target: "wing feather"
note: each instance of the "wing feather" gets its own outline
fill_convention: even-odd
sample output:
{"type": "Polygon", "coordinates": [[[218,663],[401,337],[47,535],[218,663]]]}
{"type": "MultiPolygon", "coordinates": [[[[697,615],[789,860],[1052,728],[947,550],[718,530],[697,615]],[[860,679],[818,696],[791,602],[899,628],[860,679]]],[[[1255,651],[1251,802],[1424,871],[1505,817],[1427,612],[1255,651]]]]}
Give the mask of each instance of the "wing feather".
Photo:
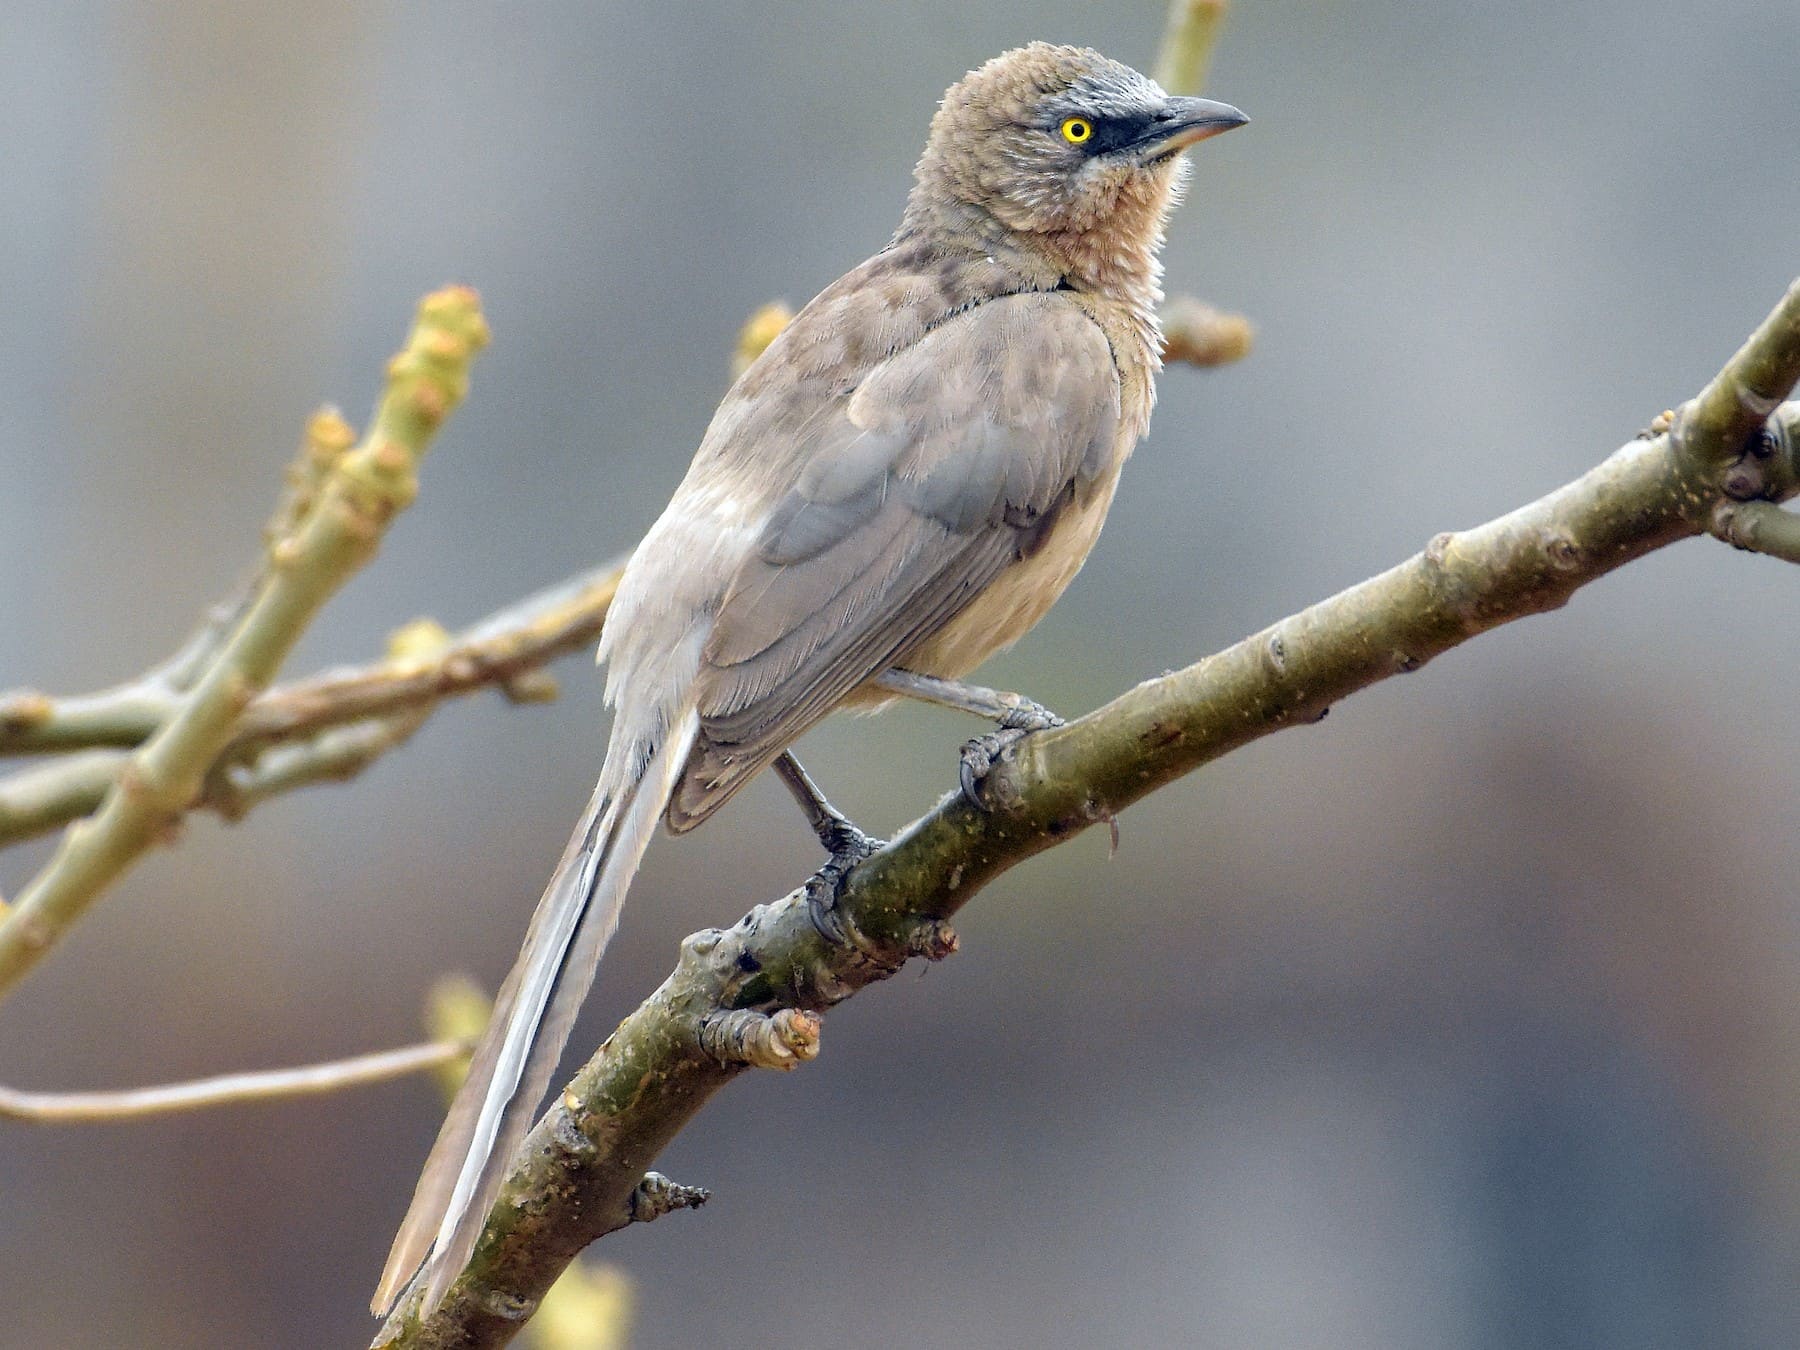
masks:
{"type": "Polygon", "coordinates": [[[1093,319],[1064,295],[1036,293],[998,298],[959,314],[876,368],[827,416],[811,423],[806,467],[773,512],[724,596],[704,651],[697,686],[701,733],[668,809],[671,829],[691,829],[852,690],[932,637],[999,573],[1033,549],[1065,505],[1106,466],[1118,422],[1119,384],[1110,346],[1093,319]]]}

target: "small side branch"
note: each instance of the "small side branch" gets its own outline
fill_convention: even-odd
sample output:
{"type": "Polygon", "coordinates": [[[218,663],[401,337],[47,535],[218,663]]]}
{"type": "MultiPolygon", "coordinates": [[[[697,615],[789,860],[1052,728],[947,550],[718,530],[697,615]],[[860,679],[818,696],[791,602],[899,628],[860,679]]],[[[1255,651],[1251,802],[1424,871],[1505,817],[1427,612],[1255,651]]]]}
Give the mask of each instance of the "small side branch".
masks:
{"type": "Polygon", "coordinates": [[[698,1208],[711,1199],[711,1191],[705,1188],[678,1184],[659,1172],[650,1171],[632,1193],[628,1206],[631,1221],[639,1223],[651,1222],[667,1214],[683,1209],[698,1208]]]}
{"type": "Polygon", "coordinates": [[[0,846],[47,833],[96,809],[130,758],[124,750],[91,750],[36,765],[0,779],[0,846]]]}
{"type": "Polygon", "coordinates": [[[1800,280],[1795,281],[1777,306],[1699,395],[1677,412],[1673,432],[1678,448],[1704,465],[1716,467],[1738,460],[1800,378],[1800,280]]]}
{"type": "MultiPolygon", "coordinates": [[[[545,664],[596,642],[623,569],[623,560],[614,560],[514,602],[427,650],[415,647],[362,666],[340,668],[276,686],[253,701],[208,777],[206,790],[196,805],[235,819],[265,799],[311,783],[347,779],[410,737],[441,701],[495,686],[516,702],[539,701],[555,692],[545,664]]],[[[0,753],[51,751],[92,744],[132,746],[147,738],[180,707],[180,693],[149,679],[100,694],[55,700],[29,690],[0,696],[0,753]]],[[[95,811],[127,757],[123,749],[76,756],[0,779],[0,847],[52,830],[95,811]]]]}
{"type": "Polygon", "coordinates": [[[701,1048],[722,1065],[739,1064],[786,1071],[818,1056],[821,1024],[817,1014],[785,1007],[771,1015],[752,1009],[727,1010],[706,1017],[700,1024],[698,1038],[701,1048]]]}
{"type": "MultiPolygon", "coordinates": [[[[336,669],[277,686],[260,695],[246,710],[225,755],[240,754],[260,743],[303,738],[325,727],[403,711],[493,686],[520,702],[542,699],[541,668],[552,660],[596,642],[624,566],[619,558],[500,608],[448,640],[429,660],[416,654],[336,669]]],[[[180,706],[180,693],[159,679],[147,679],[96,694],[54,698],[29,689],[0,694],[0,754],[22,754],[101,746],[134,747],[154,733],[180,706]]]]}
{"type": "Polygon", "coordinates": [[[1800,563],[1800,515],[1767,501],[1722,503],[1714,513],[1713,530],[1715,536],[1739,549],[1763,554],[1792,563],[1800,563]]]}

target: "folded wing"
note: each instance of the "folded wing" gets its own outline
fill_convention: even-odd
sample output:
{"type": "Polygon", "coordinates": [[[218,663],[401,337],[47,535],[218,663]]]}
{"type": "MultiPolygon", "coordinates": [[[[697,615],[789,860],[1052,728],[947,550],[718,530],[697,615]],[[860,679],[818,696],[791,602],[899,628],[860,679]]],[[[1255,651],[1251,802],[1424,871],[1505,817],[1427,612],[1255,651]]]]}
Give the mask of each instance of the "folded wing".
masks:
{"type": "Polygon", "coordinates": [[[1035,549],[1064,507],[1105,472],[1119,417],[1119,382],[1109,343],[1093,320],[1064,294],[1009,295],[961,312],[873,370],[853,393],[807,427],[806,462],[792,491],[777,505],[727,591],[704,649],[697,686],[700,733],[667,812],[671,829],[696,825],[857,686],[895,664],[941,629],[1000,572],[1035,549]]]}

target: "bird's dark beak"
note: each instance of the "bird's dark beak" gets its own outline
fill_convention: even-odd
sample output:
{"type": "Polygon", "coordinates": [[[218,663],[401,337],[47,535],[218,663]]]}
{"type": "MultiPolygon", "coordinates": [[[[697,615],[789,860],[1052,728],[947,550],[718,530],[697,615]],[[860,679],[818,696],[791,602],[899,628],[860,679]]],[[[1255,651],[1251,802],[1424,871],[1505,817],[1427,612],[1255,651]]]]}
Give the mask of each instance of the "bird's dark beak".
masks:
{"type": "Polygon", "coordinates": [[[1237,108],[1224,103],[1197,97],[1169,96],[1163,109],[1132,146],[1143,160],[1149,161],[1172,155],[1201,141],[1247,123],[1250,119],[1237,108]]]}

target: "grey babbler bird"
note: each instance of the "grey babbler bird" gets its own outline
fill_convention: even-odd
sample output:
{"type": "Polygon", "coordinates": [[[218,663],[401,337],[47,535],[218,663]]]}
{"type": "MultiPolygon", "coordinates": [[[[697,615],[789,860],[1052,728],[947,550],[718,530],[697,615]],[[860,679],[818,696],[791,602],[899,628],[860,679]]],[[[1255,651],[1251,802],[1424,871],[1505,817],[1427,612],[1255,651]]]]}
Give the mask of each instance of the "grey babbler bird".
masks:
{"type": "Polygon", "coordinates": [[[626,568],[599,644],[615,718],[597,787],[544,893],[463,1088],[450,1109],[391,1252],[374,1304],[384,1312],[418,1273],[428,1315],[466,1263],[512,1154],[536,1112],[658,819],[678,834],[699,825],[762,768],[774,765],[830,851],[833,881],[873,846],[815,790],[787,748],[828,712],[908,695],[984,713],[1007,729],[964,748],[963,789],[980,806],[980,779],[1011,738],[1057,721],[1031,700],[959,684],[958,679],[1032,629],[1075,576],[1097,538],[1124,462],[1148,426],[1160,360],[1158,251],[1183,179],[1182,150],[1248,119],[1224,103],[1169,95],[1150,79],[1091,50],[1037,43],[998,56],[951,87],[937,110],[900,226],[887,246],[811,301],[723,398],[686,476],[626,568]]]}

